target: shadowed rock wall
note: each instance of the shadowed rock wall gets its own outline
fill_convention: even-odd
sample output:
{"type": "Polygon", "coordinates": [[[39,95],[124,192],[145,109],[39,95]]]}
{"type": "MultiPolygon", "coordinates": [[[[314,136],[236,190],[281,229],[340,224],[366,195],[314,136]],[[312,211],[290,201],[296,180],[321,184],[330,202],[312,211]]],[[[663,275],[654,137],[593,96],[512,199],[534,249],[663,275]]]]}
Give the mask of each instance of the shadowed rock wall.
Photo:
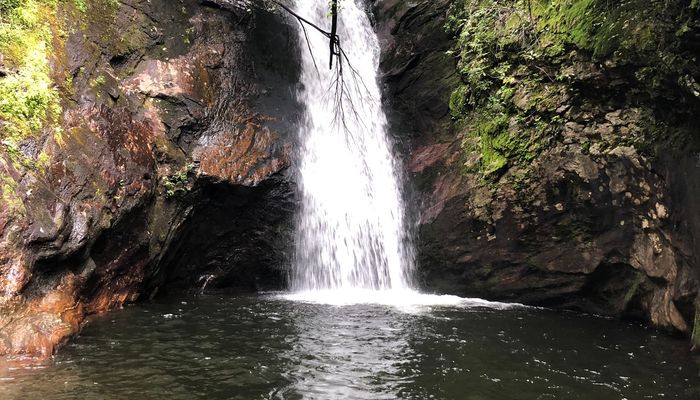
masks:
{"type": "MultiPolygon", "coordinates": [[[[700,101],[692,83],[700,79],[699,69],[692,49],[698,34],[697,11],[676,1],[647,22],[666,51],[673,55],[676,64],[657,69],[644,51],[655,44],[639,44],[638,58],[624,54],[624,41],[617,44],[619,51],[601,55],[566,41],[561,49],[542,48],[543,34],[537,31],[550,9],[535,10],[529,18],[522,2],[418,1],[385,0],[373,3],[384,51],[382,61],[386,83],[386,104],[392,115],[394,133],[405,152],[419,218],[419,265],[421,285],[431,291],[634,317],[666,329],[691,335],[698,308],[698,284],[700,272],[697,255],[700,233],[697,216],[698,144],[700,101]],[[540,34],[540,42],[527,39],[540,34]]],[[[616,4],[605,10],[617,16],[616,4]]]]}

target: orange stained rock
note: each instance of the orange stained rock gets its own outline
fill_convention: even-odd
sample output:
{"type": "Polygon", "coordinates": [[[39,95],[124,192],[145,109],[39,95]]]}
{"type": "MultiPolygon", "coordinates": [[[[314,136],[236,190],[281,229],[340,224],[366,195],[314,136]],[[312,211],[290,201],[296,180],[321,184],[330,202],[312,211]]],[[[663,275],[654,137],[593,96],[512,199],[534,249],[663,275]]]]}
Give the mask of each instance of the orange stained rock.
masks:
{"type": "Polygon", "coordinates": [[[255,186],[265,178],[290,165],[291,147],[287,144],[276,150],[274,144],[279,141],[279,134],[270,130],[262,125],[264,118],[256,115],[243,122],[243,127],[240,131],[220,134],[208,143],[200,153],[200,173],[226,180],[232,183],[255,186]]]}
{"type": "Polygon", "coordinates": [[[449,144],[437,144],[433,145],[425,146],[414,151],[410,160],[409,161],[409,170],[414,173],[419,173],[446,157],[446,153],[449,147],[449,144]]]}

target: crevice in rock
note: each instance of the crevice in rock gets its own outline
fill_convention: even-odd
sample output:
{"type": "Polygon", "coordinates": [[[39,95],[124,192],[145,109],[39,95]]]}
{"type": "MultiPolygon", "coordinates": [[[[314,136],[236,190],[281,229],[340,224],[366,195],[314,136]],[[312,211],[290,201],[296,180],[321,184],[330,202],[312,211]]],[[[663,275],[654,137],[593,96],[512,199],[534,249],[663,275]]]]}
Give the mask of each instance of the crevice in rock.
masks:
{"type": "Polygon", "coordinates": [[[232,184],[206,179],[197,182],[184,201],[192,205],[191,213],[174,234],[172,241],[159,263],[159,273],[148,285],[166,288],[192,289],[211,288],[231,288],[245,291],[278,290],[286,286],[286,276],[291,259],[293,226],[292,219],[295,207],[294,189],[285,171],[253,187],[232,184]]]}
{"type": "Polygon", "coordinates": [[[640,300],[640,294],[644,292],[643,287],[652,283],[645,274],[626,264],[605,263],[597,267],[595,271],[586,277],[586,282],[580,292],[582,297],[590,303],[590,309],[594,312],[600,314],[619,314],[625,312],[634,312],[640,300]]]}

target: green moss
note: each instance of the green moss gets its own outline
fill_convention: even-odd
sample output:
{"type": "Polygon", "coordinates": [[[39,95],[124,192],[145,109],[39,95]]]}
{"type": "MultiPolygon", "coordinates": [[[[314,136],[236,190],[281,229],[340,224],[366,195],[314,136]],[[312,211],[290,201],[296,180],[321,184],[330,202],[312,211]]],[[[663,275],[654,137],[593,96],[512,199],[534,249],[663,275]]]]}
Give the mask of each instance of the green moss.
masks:
{"type": "Polygon", "coordinates": [[[52,37],[49,21],[55,11],[56,2],[48,0],[18,0],[16,1],[4,1],[0,7],[3,11],[0,27],[0,51],[4,56],[4,62],[10,69],[10,74],[0,79],[0,119],[1,123],[0,138],[3,145],[11,151],[25,138],[38,134],[47,123],[57,124],[61,111],[59,94],[51,78],[48,59],[52,37]]]}
{"type": "Polygon", "coordinates": [[[449,107],[451,114],[454,119],[458,119],[464,116],[464,114],[467,109],[468,103],[469,89],[466,85],[462,85],[455,89],[452,93],[450,97],[449,103],[449,107]]]}
{"type": "Polygon", "coordinates": [[[508,120],[506,115],[501,115],[490,118],[486,118],[475,128],[475,134],[480,137],[482,157],[481,162],[481,169],[486,176],[501,170],[507,163],[507,158],[503,152],[503,148],[507,146],[506,143],[509,135],[507,131],[508,120]]]}
{"type": "MultiPolygon", "coordinates": [[[[478,171],[485,177],[497,176],[503,169],[533,156],[531,139],[532,135],[526,129],[510,130],[511,119],[518,121],[527,121],[527,116],[513,105],[516,89],[529,82],[521,77],[522,73],[513,67],[522,62],[512,55],[518,53],[518,48],[525,48],[532,39],[528,21],[523,16],[521,7],[509,1],[488,1],[464,0],[456,2],[452,7],[446,28],[454,34],[457,40],[456,48],[450,53],[457,56],[461,84],[452,93],[449,105],[453,119],[464,125],[466,134],[479,140],[465,140],[463,147],[466,160],[472,160],[474,151],[479,151],[478,171]]],[[[474,162],[467,162],[468,168],[473,168],[474,162]]]]}
{"type": "Polygon", "coordinates": [[[119,36],[118,42],[114,43],[114,50],[116,55],[126,55],[138,50],[146,47],[150,39],[146,33],[137,25],[133,25],[119,36]]]}
{"type": "Polygon", "coordinates": [[[488,178],[495,177],[507,167],[530,162],[535,158],[543,146],[542,139],[549,134],[549,129],[555,125],[555,116],[544,122],[538,115],[530,116],[513,106],[514,89],[509,86],[503,86],[472,112],[463,115],[466,119],[462,122],[465,126],[464,131],[467,138],[478,138],[478,140],[465,140],[462,147],[466,160],[474,159],[471,155],[475,151],[479,153],[480,158],[477,169],[468,169],[474,164],[466,161],[468,168],[466,172],[480,172],[483,176],[488,178]]]}
{"type": "Polygon", "coordinates": [[[171,175],[165,176],[161,179],[161,184],[165,192],[166,198],[172,198],[178,194],[185,193],[189,190],[188,185],[190,176],[195,173],[196,167],[194,164],[187,164],[183,169],[171,175]]]}
{"type": "Polygon", "coordinates": [[[482,149],[481,147],[482,155],[481,168],[485,176],[489,176],[494,173],[501,171],[506,165],[508,160],[501,153],[497,151],[494,145],[495,139],[489,136],[482,136],[482,149]]]}
{"type": "Polygon", "coordinates": [[[12,215],[24,215],[26,211],[24,204],[17,194],[17,183],[10,177],[6,175],[0,175],[0,203],[9,210],[12,215]]]}
{"type": "MultiPolygon", "coordinates": [[[[601,0],[563,0],[557,1],[545,0],[533,1],[537,29],[541,42],[554,45],[571,45],[590,51],[594,58],[602,58],[618,52],[617,57],[627,58],[638,57],[639,55],[656,57],[658,45],[664,40],[664,27],[661,21],[665,20],[669,13],[675,11],[669,2],[638,0],[633,0],[622,2],[609,2],[601,0]]],[[[679,2],[679,7],[685,7],[679,2]]]]}
{"type": "Polygon", "coordinates": [[[183,43],[187,45],[191,44],[191,38],[193,35],[195,31],[195,28],[193,27],[189,27],[191,28],[186,29],[183,35],[183,43]]]}
{"type": "Polygon", "coordinates": [[[692,333],[691,342],[695,351],[700,350],[700,306],[696,307],[694,326],[692,333]]]}
{"type": "MultiPolygon", "coordinates": [[[[479,145],[473,140],[464,140],[463,149],[469,170],[474,164],[473,152],[478,151],[481,158],[479,172],[488,176],[507,167],[516,166],[527,168],[531,160],[554,139],[559,139],[560,132],[568,117],[562,114],[572,105],[571,98],[584,98],[577,91],[586,78],[587,64],[578,60],[612,59],[614,65],[625,65],[635,76],[640,89],[628,93],[638,102],[643,98],[655,107],[659,96],[677,99],[679,88],[669,87],[669,82],[679,81],[678,75],[687,74],[689,59],[677,56],[678,35],[683,35],[697,23],[684,0],[610,2],[602,0],[457,0],[451,5],[446,28],[455,38],[455,47],[447,53],[456,58],[460,82],[454,86],[449,103],[450,114],[464,135],[479,138],[479,145]],[[687,30],[678,29],[684,22],[687,30]]],[[[665,133],[650,122],[624,137],[620,136],[612,145],[633,144],[640,148],[653,148],[643,140],[659,140],[650,131],[665,133]]],[[[593,105],[599,99],[591,99],[593,105]]]]}
{"type": "Polygon", "coordinates": [[[86,3],[85,0],[74,0],[75,7],[81,12],[84,13],[86,12],[88,8],[86,3]]]}
{"type": "Polygon", "coordinates": [[[7,15],[7,13],[11,12],[19,7],[23,2],[23,0],[0,0],[0,13],[3,15],[7,15]]]}
{"type": "Polygon", "coordinates": [[[50,156],[46,153],[42,151],[37,157],[36,164],[37,169],[44,171],[50,166],[50,156]]]}
{"type": "Polygon", "coordinates": [[[103,85],[106,83],[106,79],[104,75],[98,75],[98,76],[90,80],[89,85],[90,87],[95,88],[103,85]]]}
{"type": "Polygon", "coordinates": [[[29,48],[18,73],[12,74],[0,80],[0,119],[5,121],[3,139],[14,140],[20,139],[40,131],[49,116],[55,119],[59,116],[61,111],[58,93],[49,75],[49,69],[46,57],[46,43],[42,41],[33,44],[29,48]]]}

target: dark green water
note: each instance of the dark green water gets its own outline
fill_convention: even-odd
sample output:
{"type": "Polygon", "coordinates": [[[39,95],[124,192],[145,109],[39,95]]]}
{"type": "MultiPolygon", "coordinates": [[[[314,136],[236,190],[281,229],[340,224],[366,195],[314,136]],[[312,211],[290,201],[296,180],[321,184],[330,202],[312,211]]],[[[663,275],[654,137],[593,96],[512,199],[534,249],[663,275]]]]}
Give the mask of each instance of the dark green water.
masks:
{"type": "Polygon", "coordinates": [[[165,300],[130,308],[92,320],[79,339],[65,348],[52,361],[42,366],[23,367],[19,364],[6,364],[0,368],[0,398],[7,399],[280,399],[571,399],[605,400],[610,399],[700,399],[699,365],[687,352],[686,343],[638,326],[606,319],[523,308],[501,310],[461,306],[418,307],[407,311],[380,305],[331,306],[288,301],[271,296],[234,297],[217,295],[165,300]]]}

